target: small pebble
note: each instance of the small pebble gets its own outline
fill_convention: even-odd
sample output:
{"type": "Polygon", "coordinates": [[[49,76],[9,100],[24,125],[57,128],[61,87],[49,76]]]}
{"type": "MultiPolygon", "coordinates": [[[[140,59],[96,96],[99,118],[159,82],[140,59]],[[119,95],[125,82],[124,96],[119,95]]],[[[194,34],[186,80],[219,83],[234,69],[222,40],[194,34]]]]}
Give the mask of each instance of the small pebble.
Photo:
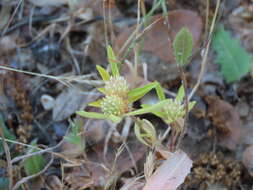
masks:
{"type": "Polygon", "coordinates": [[[45,95],[42,95],[40,100],[42,105],[45,110],[49,110],[53,109],[53,108],[55,104],[55,100],[52,96],[44,94],[45,95]]]}

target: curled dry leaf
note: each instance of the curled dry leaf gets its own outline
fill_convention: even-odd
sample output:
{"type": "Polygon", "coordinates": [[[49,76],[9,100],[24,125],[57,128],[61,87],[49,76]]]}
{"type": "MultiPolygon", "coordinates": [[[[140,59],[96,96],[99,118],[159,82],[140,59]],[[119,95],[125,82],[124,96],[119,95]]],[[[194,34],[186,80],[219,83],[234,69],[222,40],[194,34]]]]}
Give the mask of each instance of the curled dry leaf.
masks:
{"type": "Polygon", "coordinates": [[[174,153],[166,160],[164,162],[160,167],[158,167],[154,174],[148,180],[143,190],[176,190],[178,186],[182,184],[190,171],[190,170],[192,166],[192,161],[187,155],[187,154],[182,151],[178,151],[174,153]]]}
{"type": "Polygon", "coordinates": [[[253,176],[253,145],[252,145],[247,148],[246,149],[243,154],[243,163],[244,165],[247,169],[251,176],[253,176]]]}
{"type": "Polygon", "coordinates": [[[208,115],[212,121],[213,125],[217,128],[220,139],[220,144],[232,150],[234,150],[239,143],[242,135],[242,126],[239,115],[234,107],[229,103],[223,100],[222,100],[215,96],[208,96],[205,98],[208,104],[208,115]]]}
{"type": "MultiPolygon", "coordinates": [[[[161,14],[157,15],[152,18],[150,23],[154,23],[151,28],[146,31],[144,35],[145,39],[143,45],[143,50],[152,53],[158,57],[162,60],[171,62],[175,60],[174,59],[172,48],[172,43],[176,35],[182,27],[187,27],[193,36],[194,42],[195,47],[198,47],[198,43],[200,39],[202,27],[202,23],[201,19],[195,12],[187,10],[176,10],[168,12],[169,28],[161,14]]],[[[131,27],[122,29],[122,31],[116,39],[114,44],[117,49],[120,49],[131,35],[136,28],[136,25],[131,27]]]]}

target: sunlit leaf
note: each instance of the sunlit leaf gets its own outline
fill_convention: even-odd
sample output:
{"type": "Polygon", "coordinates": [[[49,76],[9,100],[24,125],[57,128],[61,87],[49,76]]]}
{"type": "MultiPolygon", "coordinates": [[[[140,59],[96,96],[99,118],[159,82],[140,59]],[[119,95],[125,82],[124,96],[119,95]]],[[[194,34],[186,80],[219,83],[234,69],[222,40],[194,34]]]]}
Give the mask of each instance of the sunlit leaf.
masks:
{"type": "Polygon", "coordinates": [[[165,104],[169,101],[168,100],[164,100],[162,101],[161,101],[158,103],[149,107],[144,108],[136,110],[137,111],[130,112],[127,114],[125,115],[130,116],[139,115],[152,112],[154,111],[158,111],[160,107],[161,109],[164,105],[165,104]]]}
{"type": "Polygon", "coordinates": [[[102,67],[98,65],[96,65],[96,67],[99,73],[103,80],[104,81],[108,81],[110,78],[110,76],[108,72],[102,67]]]}
{"type": "Polygon", "coordinates": [[[184,86],[182,85],[181,85],[178,91],[176,98],[177,101],[182,102],[184,98],[185,94],[184,86]]]}
{"type": "MultiPolygon", "coordinates": [[[[151,112],[152,113],[158,117],[160,117],[162,119],[166,117],[166,114],[163,112],[156,110],[151,112]]],[[[143,104],[140,106],[143,108],[147,108],[151,107],[151,105],[143,104]]]]}
{"type": "Polygon", "coordinates": [[[99,92],[103,93],[104,95],[105,91],[105,88],[97,88],[99,92]]]}
{"type": "Polygon", "coordinates": [[[99,99],[99,100],[92,102],[87,105],[91,106],[96,107],[101,107],[101,105],[102,99],[99,99]]]}
{"type": "Polygon", "coordinates": [[[196,102],[197,101],[191,101],[193,102],[189,102],[188,109],[189,111],[195,106],[196,102]]]}
{"type": "Polygon", "coordinates": [[[160,83],[157,82],[157,86],[155,87],[157,95],[158,95],[159,100],[165,100],[166,99],[165,94],[160,84],[160,83]]]}
{"type": "Polygon", "coordinates": [[[142,87],[136,88],[132,90],[128,93],[129,101],[130,103],[135,102],[135,101],[140,99],[141,98],[146,94],[157,86],[157,82],[153,82],[151,83],[150,83],[142,87]]]}
{"type": "Polygon", "coordinates": [[[189,28],[184,27],[178,32],[173,43],[173,49],[175,58],[177,62],[181,65],[185,65],[188,61],[189,57],[192,55],[193,43],[193,38],[192,33],[187,29],[189,28]]]}
{"type": "MultiPolygon", "coordinates": [[[[27,175],[31,175],[35,174],[39,172],[43,169],[46,164],[46,162],[43,156],[39,154],[38,155],[34,155],[28,158],[24,161],[24,168],[27,175]]],[[[33,148],[29,148],[28,153],[33,153],[38,151],[37,149],[33,148]]],[[[30,144],[35,147],[37,146],[37,145],[36,141],[34,141],[30,144]]]]}
{"type": "Polygon", "coordinates": [[[115,55],[111,46],[107,46],[107,52],[108,60],[110,64],[112,73],[114,77],[115,77],[119,76],[119,72],[117,59],[115,55]]]}
{"type": "Polygon", "coordinates": [[[106,119],[107,118],[104,114],[93,112],[79,111],[78,111],[75,113],[83,117],[97,119],[106,119]]]}

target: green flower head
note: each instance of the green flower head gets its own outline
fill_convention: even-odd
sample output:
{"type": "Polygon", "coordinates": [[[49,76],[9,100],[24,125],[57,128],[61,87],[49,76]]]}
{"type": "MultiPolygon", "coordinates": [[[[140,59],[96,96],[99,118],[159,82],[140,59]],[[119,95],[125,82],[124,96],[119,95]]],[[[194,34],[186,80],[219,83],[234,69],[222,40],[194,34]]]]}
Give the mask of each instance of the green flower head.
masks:
{"type": "Polygon", "coordinates": [[[119,96],[120,97],[127,97],[129,90],[129,85],[128,85],[126,80],[121,76],[115,77],[111,76],[109,80],[105,82],[105,88],[104,93],[106,96],[115,95],[119,96]]]}
{"type": "Polygon", "coordinates": [[[128,111],[128,107],[126,102],[120,97],[115,95],[109,95],[111,96],[106,96],[101,102],[101,109],[104,114],[107,115],[121,116],[128,111]]]}
{"type": "Polygon", "coordinates": [[[166,116],[167,116],[165,119],[167,123],[170,123],[175,121],[179,118],[180,118],[184,117],[185,113],[185,109],[183,104],[179,101],[175,99],[176,100],[170,99],[168,99],[168,101],[166,105],[163,109],[163,112],[164,110],[166,116]]]}

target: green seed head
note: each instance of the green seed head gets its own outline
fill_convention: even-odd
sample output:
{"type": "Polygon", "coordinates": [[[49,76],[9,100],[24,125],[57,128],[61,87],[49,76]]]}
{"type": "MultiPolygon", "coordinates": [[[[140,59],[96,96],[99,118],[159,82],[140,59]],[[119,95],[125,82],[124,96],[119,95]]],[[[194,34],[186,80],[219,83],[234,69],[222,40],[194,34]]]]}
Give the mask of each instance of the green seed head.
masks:
{"type": "Polygon", "coordinates": [[[185,114],[184,106],[179,101],[175,100],[169,99],[169,101],[163,111],[165,112],[167,116],[166,121],[166,122],[170,123],[175,121],[179,118],[182,118],[185,114]]]}
{"type": "Polygon", "coordinates": [[[121,76],[119,77],[111,77],[110,80],[105,83],[105,95],[109,96],[112,95],[116,95],[120,97],[126,97],[129,91],[129,85],[128,85],[126,80],[122,77],[121,76]]]}
{"type": "Polygon", "coordinates": [[[126,114],[127,109],[127,105],[121,97],[114,95],[109,95],[111,96],[106,96],[101,103],[101,107],[102,111],[105,115],[109,115],[122,116],[125,112],[126,114]]]}

